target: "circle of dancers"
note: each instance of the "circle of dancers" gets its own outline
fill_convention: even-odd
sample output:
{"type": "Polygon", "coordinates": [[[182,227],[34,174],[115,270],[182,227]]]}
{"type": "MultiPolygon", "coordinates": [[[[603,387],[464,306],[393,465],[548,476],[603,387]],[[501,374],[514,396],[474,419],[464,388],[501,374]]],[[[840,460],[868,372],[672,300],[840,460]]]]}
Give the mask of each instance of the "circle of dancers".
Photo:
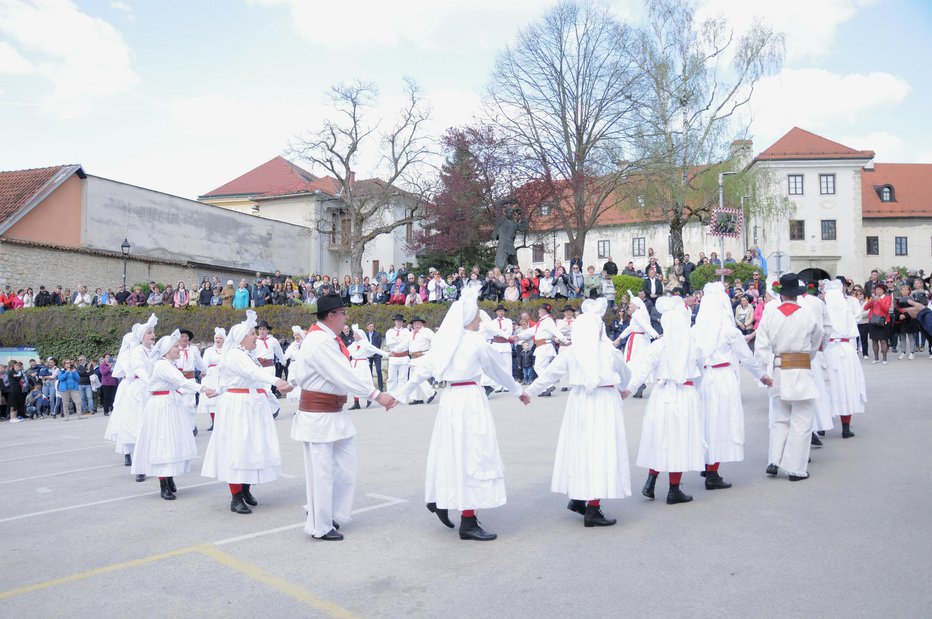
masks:
{"type": "Polygon", "coordinates": [[[177,499],[176,477],[189,473],[197,456],[195,413],[209,413],[211,434],[200,474],[229,485],[231,513],[249,514],[260,504],[252,489],[281,476],[282,457],[274,420],[280,410],[276,392],[298,402],[289,437],[302,444],[306,479],[305,532],[315,540],[342,541],[341,526],[351,521],[357,473],[356,430],[348,411],[365,407],[439,402],[427,456],[424,493],[426,507],[445,527],[456,529],[451,512],[460,511],[458,534],[462,540],[491,541],[498,536],[479,525],[478,513],[507,503],[504,471],[488,394],[507,391],[526,405],[535,397],[550,397],[559,384],[568,395],[556,446],[550,490],[568,498],[567,509],[582,516],[584,527],[610,527],[618,521],[603,514],[601,501],[632,496],[623,400],[649,389],[635,464],[648,471],[640,494],[653,501],[662,472],[668,479],[667,505],[692,502],[682,487],[684,474],[699,472],[707,490],[730,489],[720,466],[744,461],[745,428],[739,370],[742,366],[769,395],[769,451],[765,474],[797,481],[809,479],[810,450],[840,420],[843,439],[852,438],[852,415],[866,412],[865,382],[856,348],[859,307],[837,280],[823,281],[824,299],[811,295],[796,274],[788,273],[773,287],[751,348],[737,327],[729,298],[721,282],[706,284],[695,322],[681,296],[665,296],[656,300],[662,334],[652,328],[646,307],[634,298],[626,348],[618,349],[605,333],[606,300],[585,299],[577,316],[570,306],[554,321],[549,304],[541,306],[537,322],[517,331],[502,304],[492,317],[478,307],[478,290],[466,287],[434,333],[415,317],[409,330],[400,314],[385,336],[385,351],[355,324],[348,330],[346,308],[338,294],[318,299],[317,322],[307,329],[292,327],[294,341],[284,353],[269,325],[247,310],[245,320],[228,329],[215,328],[213,344],[201,354],[183,329],[157,339],[155,314],[124,336],[113,374],[121,379],[105,434],[138,482],[157,476],[162,500],[177,499]],[[517,341],[534,342],[533,364],[537,379],[524,387],[512,377],[511,346],[517,341]],[[368,359],[377,356],[388,359],[387,392],[374,388],[368,359]],[[290,361],[286,379],[275,376],[275,360],[290,361]]]}

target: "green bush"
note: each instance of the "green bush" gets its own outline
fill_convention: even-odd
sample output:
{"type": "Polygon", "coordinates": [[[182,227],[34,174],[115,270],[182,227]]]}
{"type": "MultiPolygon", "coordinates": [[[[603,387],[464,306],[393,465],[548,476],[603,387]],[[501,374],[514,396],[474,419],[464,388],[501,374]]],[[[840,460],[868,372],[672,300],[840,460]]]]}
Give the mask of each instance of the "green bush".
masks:
{"type": "MultiPolygon", "coordinates": [[[[760,268],[750,263],[740,262],[739,263],[724,265],[724,267],[732,270],[732,274],[724,276],[726,283],[730,283],[737,279],[741,280],[742,284],[746,286],[747,281],[751,279],[753,273],[757,272],[761,273],[761,281],[764,281],[764,275],[760,268]]],[[[721,277],[714,272],[720,267],[710,264],[705,264],[695,269],[690,276],[690,282],[692,291],[702,290],[705,284],[717,280],[721,277]]]]}
{"type": "Polygon", "coordinates": [[[642,289],[644,284],[644,279],[636,276],[620,275],[611,276],[616,290],[615,299],[617,305],[620,301],[623,295],[627,295],[629,299],[633,296],[636,296],[638,291],[642,289]]]}
{"type": "MultiPolygon", "coordinates": [[[[86,307],[65,306],[16,310],[0,314],[0,347],[35,346],[41,357],[69,358],[82,354],[94,357],[117,352],[123,335],[136,323],[145,322],[153,309],[145,307],[86,307]]],[[[168,334],[176,328],[186,328],[194,333],[194,342],[212,342],[214,328],[219,325],[227,329],[244,319],[245,312],[223,307],[199,307],[185,308],[157,307],[154,311],[158,317],[157,336],[168,334]]],[[[349,324],[357,323],[363,328],[371,321],[383,333],[393,326],[393,316],[399,313],[408,321],[415,316],[423,318],[429,328],[436,329],[447,312],[448,304],[424,304],[414,307],[387,305],[367,305],[348,308],[349,324]]],[[[258,317],[267,321],[273,328],[273,334],[280,339],[290,340],[292,324],[306,328],[317,320],[312,309],[306,306],[265,306],[257,309],[258,317]]],[[[528,311],[533,321],[537,318],[537,309],[546,299],[525,302],[505,302],[509,317],[517,321],[522,311],[528,311]]],[[[564,305],[569,304],[578,309],[581,299],[557,302],[551,301],[555,317],[559,318],[564,305]]],[[[493,316],[496,303],[483,301],[479,306],[493,316]]]]}

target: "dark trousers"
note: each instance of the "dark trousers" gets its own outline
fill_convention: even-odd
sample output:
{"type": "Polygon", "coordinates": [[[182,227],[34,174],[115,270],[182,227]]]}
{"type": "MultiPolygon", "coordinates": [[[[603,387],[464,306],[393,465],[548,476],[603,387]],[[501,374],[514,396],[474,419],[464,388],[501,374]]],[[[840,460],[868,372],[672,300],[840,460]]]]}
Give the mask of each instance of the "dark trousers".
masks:
{"type": "Polygon", "coordinates": [[[375,355],[369,358],[370,373],[374,371],[377,381],[377,386],[380,391],[384,390],[383,378],[381,365],[382,363],[382,357],[379,355],[375,355]]]}
{"type": "Polygon", "coordinates": [[[106,414],[112,412],[116,388],[116,386],[106,385],[102,385],[99,390],[103,410],[106,414]]]}
{"type": "Polygon", "coordinates": [[[861,349],[862,357],[867,357],[869,345],[868,334],[869,331],[867,323],[861,324],[859,322],[858,327],[859,337],[861,349]]]}

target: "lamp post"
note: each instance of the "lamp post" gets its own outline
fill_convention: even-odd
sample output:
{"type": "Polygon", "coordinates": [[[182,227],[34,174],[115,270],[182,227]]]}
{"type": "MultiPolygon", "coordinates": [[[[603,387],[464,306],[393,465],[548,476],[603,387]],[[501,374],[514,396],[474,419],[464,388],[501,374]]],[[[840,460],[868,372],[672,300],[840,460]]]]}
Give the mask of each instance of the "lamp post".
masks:
{"type": "Polygon", "coordinates": [[[748,225],[749,219],[747,211],[745,209],[745,201],[750,200],[750,196],[745,195],[740,198],[741,209],[743,220],[743,232],[744,250],[747,251],[749,247],[748,246],[748,225]]]}
{"type": "Polygon", "coordinates": [[[131,246],[126,237],[121,245],[123,257],[123,276],[122,281],[123,285],[123,289],[126,290],[127,264],[127,259],[131,246]]]}
{"type": "MultiPolygon", "coordinates": [[[[737,174],[736,170],[727,172],[721,172],[718,176],[718,187],[719,207],[720,209],[724,208],[724,197],[723,182],[724,176],[737,174]]],[[[720,250],[719,259],[720,263],[719,267],[720,275],[720,281],[724,284],[725,279],[724,270],[724,266],[725,244],[724,235],[720,235],[720,250]]]]}

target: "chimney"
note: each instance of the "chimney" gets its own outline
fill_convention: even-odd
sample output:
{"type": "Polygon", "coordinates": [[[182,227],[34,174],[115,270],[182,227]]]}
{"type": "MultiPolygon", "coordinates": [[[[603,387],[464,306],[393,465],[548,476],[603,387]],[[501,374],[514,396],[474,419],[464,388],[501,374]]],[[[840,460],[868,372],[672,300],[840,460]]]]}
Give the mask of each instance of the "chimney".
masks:
{"type": "Polygon", "coordinates": [[[354,171],[350,171],[347,180],[347,184],[351,189],[355,183],[355,173],[354,171]]]}
{"type": "Polygon", "coordinates": [[[743,167],[749,163],[752,157],[752,148],[753,144],[752,140],[733,140],[730,146],[730,157],[738,166],[743,167]]]}

